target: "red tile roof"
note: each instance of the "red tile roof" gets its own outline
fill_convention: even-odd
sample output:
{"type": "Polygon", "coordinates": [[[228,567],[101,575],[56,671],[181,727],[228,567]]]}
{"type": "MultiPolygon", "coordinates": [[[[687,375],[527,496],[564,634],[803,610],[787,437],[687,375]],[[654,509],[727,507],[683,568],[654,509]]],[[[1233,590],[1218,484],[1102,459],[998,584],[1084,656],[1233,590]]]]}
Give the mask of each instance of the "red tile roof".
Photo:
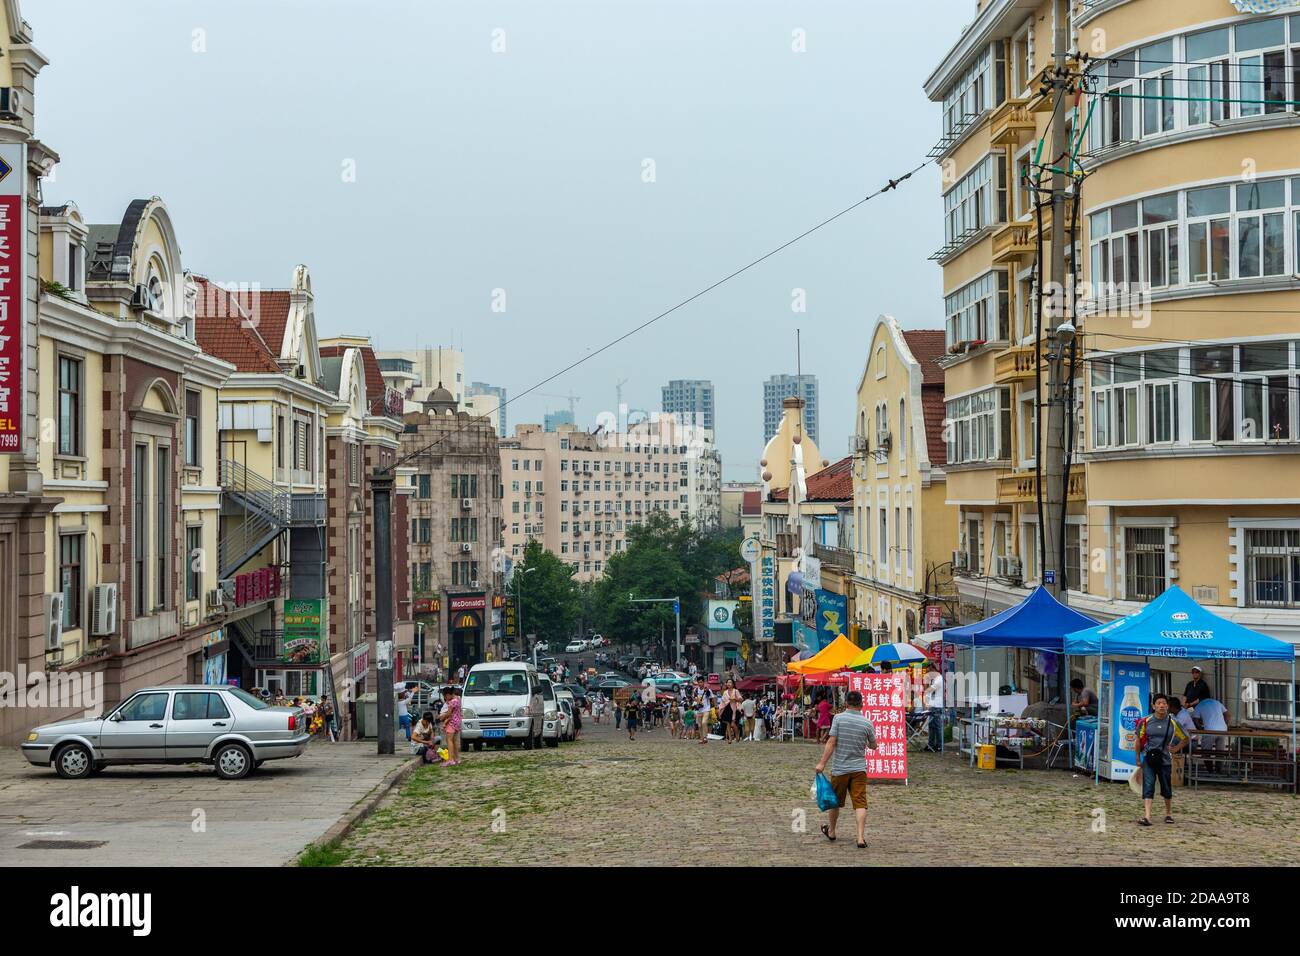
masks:
{"type": "Polygon", "coordinates": [[[921,366],[923,374],[923,384],[929,385],[934,384],[942,385],[944,381],[944,369],[939,365],[937,360],[946,354],[945,332],[941,330],[904,330],[903,336],[911,352],[921,366]]]}
{"type": "Polygon", "coordinates": [[[368,408],[372,413],[381,414],[385,408],[385,397],[387,390],[375,352],[371,346],[331,345],[322,345],[319,349],[320,357],[342,357],[348,348],[358,348],[361,354],[368,408]]]}
{"type": "Polygon", "coordinates": [[[741,513],[745,515],[757,515],[761,513],[761,491],[756,490],[748,491],[743,492],[741,513]]]}
{"type": "Polygon", "coordinates": [[[238,298],[204,277],[195,276],[198,289],[195,330],[196,341],[204,351],[234,365],[238,372],[276,373],[281,371],[277,361],[278,353],[269,347],[260,330],[238,298]]]}
{"type": "Polygon", "coordinates": [[[922,388],[922,407],[928,455],[932,467],[942,467],[946,465],[946,444],[943,433],[946,414],[943,386],[931,386],[927,385],[922,388]]]}
{"type": "MultiPolygon", "coordinates": [[[[806,501],[844,501],[851,500],[853,496],[853,485],[852,472],[853,456],[848,456],[810,476],[806,480],[806,501]]],[[[771,494],[771,501],[784,501],[788,499],[788,489],[779,489],[771,494]]]]}

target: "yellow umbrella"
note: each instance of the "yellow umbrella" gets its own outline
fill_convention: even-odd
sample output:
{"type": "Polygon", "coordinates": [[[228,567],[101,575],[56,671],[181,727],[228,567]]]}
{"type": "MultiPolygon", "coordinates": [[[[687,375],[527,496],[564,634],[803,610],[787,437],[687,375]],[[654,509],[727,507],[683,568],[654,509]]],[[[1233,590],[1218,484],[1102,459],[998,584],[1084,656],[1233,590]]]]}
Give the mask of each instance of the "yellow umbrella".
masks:
{"type": "Polygon", "coordinates": [[[850,662],[862,653],[862,649],[843,635],[838,635],[834,641],[808,660],[790,662],[787,666],[788,671],[801,674],[824,673],[844,670],[850,662]]]}

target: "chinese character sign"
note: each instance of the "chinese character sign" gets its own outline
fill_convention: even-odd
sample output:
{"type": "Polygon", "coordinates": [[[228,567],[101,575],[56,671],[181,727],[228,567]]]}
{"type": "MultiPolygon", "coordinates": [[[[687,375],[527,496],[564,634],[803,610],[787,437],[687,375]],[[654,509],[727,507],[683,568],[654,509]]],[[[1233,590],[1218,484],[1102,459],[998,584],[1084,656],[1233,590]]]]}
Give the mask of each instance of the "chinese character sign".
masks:
{"type": "Polygon", "coordinates": [[[23,400],[24,282],[25,268],[24,235],[26,169],[25,146],[6,144],[0,147],[0,454],[17,454],[23,451],[23,400]]]}
{"type": "Polygon", "coordinates": [[[773,641],[775,636],[776,591],[777,585],[776,560],[774,552],[765,549],[759,562],[758,619],[758,640],[773,641]]]}
{"type": "Polygon", "coordinates": [[[904,688],[905,675],[901,673],[882,674],[856,673],[850,676],[850,690],[861,692],[863,700],[862,713],[873,723],[877,740],[877,748],[866,752],[867,774],[872,779],[906,779],[908,775],[906,746],[907,734],[904,688]]]}

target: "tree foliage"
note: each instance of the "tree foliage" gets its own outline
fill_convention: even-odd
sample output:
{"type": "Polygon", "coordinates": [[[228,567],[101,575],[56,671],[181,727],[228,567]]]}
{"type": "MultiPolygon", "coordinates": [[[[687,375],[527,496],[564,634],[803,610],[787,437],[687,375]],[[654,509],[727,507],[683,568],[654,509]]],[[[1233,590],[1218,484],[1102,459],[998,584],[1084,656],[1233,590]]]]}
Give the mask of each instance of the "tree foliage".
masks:
{"type": "Polygon", "coordinates": [[[571,566],[546,549],[535,539],[526,545],[522,559],[514,568],[508,592],[517,599],[516,609],[521,621],[523,634],[535,633],[539,639],[552,642],[566,640],[571,635],[582,612],[582,601],[579,583],[574,580],[571,566]]]}
{"type": "Polygon", "coordinates": [[[678,521],[661,512],[653,512],[646,521],[628,529],[626,550],[611,555],[595,588],[595,614],[602,634],[618,643],[656,644],[663,634],[671,645],[674,633],[674,617],[671,603],[637,604],[630,599],[680,597],[683,630],[701,617],[701,594],[713,592],[713,577],[740,564],[738,533],[699,532],[689,521],[678,521]]]}

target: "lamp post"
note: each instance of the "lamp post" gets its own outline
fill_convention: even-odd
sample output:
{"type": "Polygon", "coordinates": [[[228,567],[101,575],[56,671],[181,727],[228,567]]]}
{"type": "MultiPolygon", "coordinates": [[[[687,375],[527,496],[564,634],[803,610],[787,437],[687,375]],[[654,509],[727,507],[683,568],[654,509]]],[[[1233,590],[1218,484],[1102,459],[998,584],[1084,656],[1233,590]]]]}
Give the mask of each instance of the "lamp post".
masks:
{"type": "MultiPolygon", "coordinates": [[[[521,586],[523,574],[535,572],[536,568],[534,565],[521,571],[516,571],[512,576],[515,582],[515,593],[519,617],[518,624],[519,632],[521,639],[526,639],[526,633],[524,625],[521,586]]],[[[534,666],[536,664],[536,643],[535,641],[532,653],[534,666]]]]}

